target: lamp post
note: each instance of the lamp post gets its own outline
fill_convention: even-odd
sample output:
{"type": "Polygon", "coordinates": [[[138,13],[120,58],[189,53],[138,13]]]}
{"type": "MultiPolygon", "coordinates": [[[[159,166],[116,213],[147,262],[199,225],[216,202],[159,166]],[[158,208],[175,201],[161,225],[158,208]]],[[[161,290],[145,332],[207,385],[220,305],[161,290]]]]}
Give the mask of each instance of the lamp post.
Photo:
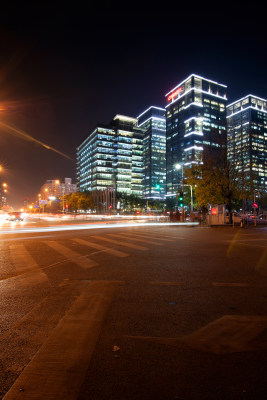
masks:
{"type": "Polygon", "coordinates": [[[62,210],[63,214],[65,213],[65,209],[64,205],[65,207],[64,202],[65,189],[64,185],[62,189],[63,197],[63,206],[62,210]]]}
{"type": "MultiPolygon", "coordinates": [[[[184,197],[184,187],[185,186],[190,186],[191,204],[191,214],[193,211],[193,189],[192,185],[188,185],[184,184],[184,165],[183,163],[179,163],[175,165],[175,169],[178,170],[182,169],[182,193],[184,197]]],[[[184,219],[184,206],[182,209],[183,217],[183,221],[184,219]]],[[[184,200],[184,198],[183,197],[183,202],[184,200]]]]}
{"type": "Polygon", "coordinates": [[[182,212],[182,222],[184,222],[184,165],[179,163],[175,165],[175,169],[178,170],[182,169],[182,195],[180,199],[182,202],[181,210],[182,212]]]}

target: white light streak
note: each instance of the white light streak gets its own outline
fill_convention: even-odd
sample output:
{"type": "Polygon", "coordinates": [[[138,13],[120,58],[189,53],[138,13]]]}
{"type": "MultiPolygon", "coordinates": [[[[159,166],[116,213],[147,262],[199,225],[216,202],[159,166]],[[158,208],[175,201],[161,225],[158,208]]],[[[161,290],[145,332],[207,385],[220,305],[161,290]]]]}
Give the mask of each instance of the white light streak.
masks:
{"type": "Polygon", "coordinates": [[[248,95],[247,95],[244,97],[228,105],[227,104],[227,108],[233,105],[246,99],[250,97],[266,102],[267,100],[267,99],[263,99],[257,96],[250,94],[248,95]]]}
{"type": "Polygon", "coordinates": [[[203,136],[203,132],[197,131],[192,131],[184,135],[184,137],[189,137],[187,136],[194,135],[203,136]]]}
{"type": "Polygon", "coordinates": [[[198,120],[203,121],[203,117],[192,117],[188,119],[183,122],[186,123],[192,120],[198,120]]]}
{"type": "Polygon", "coordinates": [[[203,147],[199,146],[192,146],[183,150],[186,151],[184,152],[191,150],[191,149],[198,150],[203,150],[203,147]]]}
{"type": "Polygon", "coordinates": [[[214,94],[214,93],[203,91],[202,89],[198,89],[198,88],[193,87],[189,89],[180,96],[178,96],[175,100],[171,99],[173,100],[166,106],[166,108],[170,105],[175,103],[176,101],[180,99],[191,91],[194,90],[197,92],[199,92],[204,93],[217,98],[217,97],[223,99],[223,100],[227,100],[227,98],[219,95],[214,94]]]}
{"type": "Polygon", "coordinates": [[[152,117],[154,116],[150,117],[139,125],[137,126],[140,127],[144,124],[150,120],[156,120],[164,122],[166,122],[166,119],[158,117],[152,117]]]}
{"type": "Polygon", "coordinates": [[[227,88],[227,86],[223,84],[221,84],[219,83],[208,79],[195,74],[191,74],[190,76],[180,83],[164,96],[166,97],[174,91],[184,83],[189,80],[189,79],[193,77],[198,77],[196,78],[202,79],[211,83],[216,84],[223,87],[227,88]]]}
{"type": "Polygon", "coordinates": [[[165,109],[158,107],[154,106],[150,106],[148,109],[143,112],[137,117],[138,119],[147,112],[151,109],[153,108],[156,109],[163,111],[165,111],[165,109]]]}
{"type": "MultiPolygon", "coordinates": [[[[139,226],[162,226],[185,225],[198,225],[198,223],[188,222],[190,223],[178,223],[158,222],[160,223],[154,222],[136,222],[132,221],[134,222],[113,224],[109,225],[105,224],[90,224],[74,225],[52,226],[46,227],[24,228],[16,228],[8,230],[1,230],[1,234],[27,233],[53,232],[62,231],[66,231],[92,229],[110,229],[128,227],[132,228],[134,226],[138,227],[139,226]]],[[[140,216],[144,220],[148,218],[144,216],[140,216]]],[[[43,236],[37,236],[36,239],[40,239],[43,236]]]]}
{"type": "Polygon", "coordinates": [[[261,110],[257,108],[252,106],[248,106],[248,107],[242,109],[236,112],[231,114],[232,115],[230,115],[225,118],[229,118],[235,115],[236,115],[241,112],[245,111],[249,109],[253,109],[259,112],[261,112],[267,114],[267,111],[261,110]]]}

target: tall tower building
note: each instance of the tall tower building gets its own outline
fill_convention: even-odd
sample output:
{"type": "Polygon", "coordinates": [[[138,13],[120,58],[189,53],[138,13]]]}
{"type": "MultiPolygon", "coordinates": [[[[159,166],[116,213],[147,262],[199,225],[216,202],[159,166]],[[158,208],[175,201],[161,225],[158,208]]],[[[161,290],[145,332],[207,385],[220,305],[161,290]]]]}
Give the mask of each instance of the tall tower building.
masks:
{"type": "Polygon", "coordinates": [[[199,76],[192,74],[166,94],[166,160],[167,164],[166,177],[167,195],[171,196],[175,194],[178,189],[184,170],[196,164],[205,162],[205,150],[208,149],[215,154],[223,148],[226,149],[226,92],[227,86],[199,76]],[[184,166],[179,171],[174,167],[178,164],[184,166]]]}
{"type": "Polygon", "coordinates": [[[138,126],[144,129],[145,133],[143,143],[143,171],[144,175],[143,186],[143,194],[144,198],[161,199],[165,197],[166,189],[166,113],[165,109],[153,106],[150,107],[138,116],[138,126]]]}
{"type": "Polygon", "coordinates": [[[238,100],[227,106],[227,153],[228,159],[237,169],[241,173],[249,180],[252,180],[257,189],[267,190],[267,100],[253,95],[249,95],[238,100]]]}
{"type": "Polygon", "coordinates": [[[88,191],[106,190],[108,187],[113,188],[118,192],[142,196],[143,166],[143,156],[142,152],[143,138],[144,134],[142,129],[137,126],[138,119],[120,115],[116,115],[109,125],[98,125],[81,144],[77,147],[77,175],[78,187],[80,191],[90,190],[88,191]]]}

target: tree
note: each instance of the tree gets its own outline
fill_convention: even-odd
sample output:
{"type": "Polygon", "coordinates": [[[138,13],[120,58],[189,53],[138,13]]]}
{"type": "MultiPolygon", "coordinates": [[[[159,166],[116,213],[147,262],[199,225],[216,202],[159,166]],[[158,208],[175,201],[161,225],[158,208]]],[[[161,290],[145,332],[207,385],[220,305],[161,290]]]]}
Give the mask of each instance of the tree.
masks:
{"type": "Polygon", "coordinates": [[[240,172],[227,160],[225,152],[223,152],[215,157],[206,151],[203,164],[194,165],[192,168],[186,170],[186,182],[194,187],[195,196],[199,207],[205,210],[211,204],[225,204],[231,218],[232,212],[237,206],[240,207],[241,200],[248,199],[252,199],[254,187],[253,182],[246,174],[240,172]]]}
{"type": "Polygon", "coordinates": [[[78,210],[82,210],[86,211],[95,208],[95,206],[90,192],[76,192],[65,196],[65,204],[68,204],[68,208],[70,212],[75,212],[78,210]]]}

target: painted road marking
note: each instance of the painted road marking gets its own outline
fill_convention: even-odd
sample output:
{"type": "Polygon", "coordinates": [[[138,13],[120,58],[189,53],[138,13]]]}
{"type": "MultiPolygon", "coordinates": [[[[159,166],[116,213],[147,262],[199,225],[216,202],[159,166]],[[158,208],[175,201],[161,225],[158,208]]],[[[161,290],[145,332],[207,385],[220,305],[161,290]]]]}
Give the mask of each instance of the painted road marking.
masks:
{"type": "Polygon", "coordinates": [[[95,235],[91,237],[99,240],[103,240],[108,242],[113,243],[118,245],[127,247],[140,250],[148,250],[147,248],[139,245],[131,244],[133,243],[128,243],[120,241],[118,241],[108,238],[100,236],[95,235]]]}
{"type": "Polygon", "coordinates": [[[171,286],[180,286],[184,285],[184,282],[176,282],[160,281],[153,281],[149,282],[150,285],[154,285],[171,286]]]}
{"type": "Polygon", "coordinates": [[[245,287],[250,286],[246,283],[234,283],[218,282],[213,282],[212,284],[213,286],[226,287],[245,287]]]}
{"type": "Polygon", "coordinates": [[[151,337],[133,336],[126,336],[129,338],[142,340],[180,347],[184,347],[185,346],[196,350],[214,353],[215,354],[222,354],[267,349],[267,343],[265,339],[254,342],[252,341],[267,328],[267,317],[263,316],[245,316],[227,315],[212,322],[192,333],[186,336],[178,338],[151,337]]]}
{"type": "Polygon", "coordinates": [[[9,391],[4,397],[5,400],[21,399],[22,400],[36,399],[57,400],[61,399],[70,400],[76,400],[87,371],[102,325],[103,320],[110,305],[117,286],[124,282],[94,282],[88,283],[80,295],[52,332],[48,339],[23,371],[9,391]]]}
{"type": "Polygon", "coordinates": [[[69,260],[76,264],[82,268],[86,269],[97,266],[100,265],[84,256],[81,256],[79,253],[69,249],[69,248],[55,241],[44,241],[44,243],[52,248],[56,251],[64,256],[69,260]]]}
{"type": "Polygon", "coordinates": [[[17,244],[15,245],[10,245],[9,248],[13,264],[17,272],[21,274],[21,275],[12,278],[7,281],[9,282],[3,281],[4,285],[13,286],[18,284],[19,285],[26,286],[33,285],[49,281],[48,280],[48,277],[42,270],[27,250],[24,245],[17,244]]]}
{"type": "Polygon", "coordinates": [[[156,244],[158,246],[162,246],[162,244],[155,241],[152,241],[146,240],[146,238],[141,239],[135,238],[130,235],[111,234],[108,234],[108,236],[117,237],[115,238],[124,239],[129,239],[133,241],[144,242],[150,244],[156,244]]]}
{"type": "MultiPolygon", "coordinates": [[[[169,239],[165,238],[165,235],[163,239],[163,237],[159,237],[155,235],[151,236],[152,235],[143,234],[139,234],[133,233],[130,235],[136,236],[142,238],[143,236],[144,240],[146,238],[156,239],[160,239],[162,241],[174,242],[176,240],[174,239],[169,239]]],[[[128,233],[124,233],[123,231],[122,235],[129,235],[128,233]]]]}
{"type": "Polygon", "coordinates": [[[10,245],[9,248],[12,260],[15,268],[17,272],[22,273],[28,271],[33,271],[31,270],[36,269],[40,270],[39,266],[38,265],[31,255],[27,250],[24,245],[20,244],[16,244],[14,245],[10,245]]]}
{"type": "Polygon", "coordinates": [[[123,258],[129,256],[129,254],[116,250],[105,247],[96,243],[90,242],[89,241],[77,238],[73,238],[75,239],[71,239],[77,243],[102,251],[106,252],[117,257],[123,258]]]}

